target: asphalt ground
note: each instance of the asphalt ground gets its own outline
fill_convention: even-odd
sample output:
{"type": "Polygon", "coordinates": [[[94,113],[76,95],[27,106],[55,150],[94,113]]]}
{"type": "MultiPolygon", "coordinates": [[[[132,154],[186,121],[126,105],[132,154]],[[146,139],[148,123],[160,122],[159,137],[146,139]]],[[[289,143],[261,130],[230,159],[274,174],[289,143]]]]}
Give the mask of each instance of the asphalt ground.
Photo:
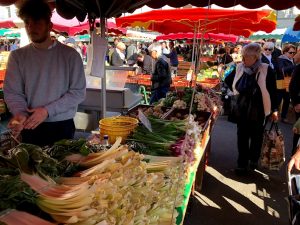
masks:
{"type": "Polygon", "coordinates": [[[239,177],[234,172],[234,168],[236,167],[237,153],[236,125],[227,121],[227,116],[220,116],[217,121],[212,132],[211,141],[211,151],[209,157],[208,166],[204,175],[201,192],[195,192],[195,196],[190,198],[189,207],[189,211],[186,215],[184,225],[288,225],[289,221],[288,200],[287,202],[288,193],[286,171],[286,164],[291,155],[292,141],[292,124],[279,123],[279,126],[285,138],[286,162],[280,171],[271,171],[259,168],[245,177],[239,177]]]}

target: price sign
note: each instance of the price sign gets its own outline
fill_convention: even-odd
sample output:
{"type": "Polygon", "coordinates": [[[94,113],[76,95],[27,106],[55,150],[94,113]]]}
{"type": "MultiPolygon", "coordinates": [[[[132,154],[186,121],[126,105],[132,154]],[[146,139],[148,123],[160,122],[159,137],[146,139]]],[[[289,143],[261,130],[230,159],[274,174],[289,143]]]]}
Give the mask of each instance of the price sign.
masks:
{"type": "Polygon", "coordinates": [[[138,117],[142,124],[151,132],[152,132],[152,129],[150,121],[148,119],[142,111],[140,108],[138,111],[138,117]]]}

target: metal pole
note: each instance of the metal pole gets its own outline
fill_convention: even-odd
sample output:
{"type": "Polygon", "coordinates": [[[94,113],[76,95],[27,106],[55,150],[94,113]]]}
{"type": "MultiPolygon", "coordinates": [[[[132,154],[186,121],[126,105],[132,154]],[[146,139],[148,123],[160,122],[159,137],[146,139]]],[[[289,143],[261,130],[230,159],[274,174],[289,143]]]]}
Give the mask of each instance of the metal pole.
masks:
{"type": "MultiPolygon", "coordinates": [[[[105,118],[106,116],[106,75],[105,60],[103,61],[104,65],[104,72],[103,76],[101,80],[101,95],[102,105],[101,114],[101,118],[105,118]]],[[[102,38],[105,38],[105,33],[106,29],[105,28],[106,24],[105,23],[105,19],[104,17],[100,17],[101,35],[102,38]]]]}

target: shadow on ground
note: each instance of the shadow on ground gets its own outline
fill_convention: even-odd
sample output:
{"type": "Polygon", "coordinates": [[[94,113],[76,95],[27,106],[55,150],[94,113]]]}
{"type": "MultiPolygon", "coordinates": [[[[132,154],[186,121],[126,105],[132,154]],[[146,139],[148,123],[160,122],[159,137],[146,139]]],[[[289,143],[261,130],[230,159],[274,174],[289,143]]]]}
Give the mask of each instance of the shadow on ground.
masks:
{"type": "MultiPolygon", "coordinates": [[[[236,125],[231,123],[227,122],[226,117],[220,117],[215,125],[212,136],[212,147],[209,161],[209,165],[204,176],[202,190],[193,197],[190,201],[190,208],[189,212],[186,216],[184,224],[187,225],[289,225],[288,206],[286,199],[288,195],[285,169],[286,165],[279,171],[272,171],[264,170],[260,168],[246,177],[239,177],[234,174],[234,169],[236,165],[237,152],[236,145],[236,125]]],[[[279,123],[279,126],[285,137],[286,155],[287,161],[290,155],[292,142],[292,125],[279,123]]]]}

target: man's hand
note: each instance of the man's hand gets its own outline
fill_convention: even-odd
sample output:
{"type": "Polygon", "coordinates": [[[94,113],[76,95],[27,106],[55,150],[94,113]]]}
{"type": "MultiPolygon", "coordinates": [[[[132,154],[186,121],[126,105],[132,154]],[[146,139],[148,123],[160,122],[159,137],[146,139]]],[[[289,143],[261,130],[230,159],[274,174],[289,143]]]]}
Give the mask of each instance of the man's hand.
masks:
{"type": "Polygon", "coordinates": [[[298,148],[296,152],[292,157],[288,164],[288,171],[290,172],[294,166],[297,170],[300,170],[300,148],[298,148]]]}
{"type": "Polygon", "coordinates": [[[18,136],[23,129],[24,127],[24,122],[25,122],[27,118],[28,117],[23,114],[16,114],[9,122],[7,127],[10,129],[11,129],[12,133],[15,137],[19,137],[18,136]]]}
{"type": "Polygon", "coordinates": [[[34,129],[45,120],[48,116],[48,112],[44,107],[40,107],[38,108],[30,109],[26,110],[31,114],[27,120],[25,121],[24,125],[24,129],[34,129]]]}

